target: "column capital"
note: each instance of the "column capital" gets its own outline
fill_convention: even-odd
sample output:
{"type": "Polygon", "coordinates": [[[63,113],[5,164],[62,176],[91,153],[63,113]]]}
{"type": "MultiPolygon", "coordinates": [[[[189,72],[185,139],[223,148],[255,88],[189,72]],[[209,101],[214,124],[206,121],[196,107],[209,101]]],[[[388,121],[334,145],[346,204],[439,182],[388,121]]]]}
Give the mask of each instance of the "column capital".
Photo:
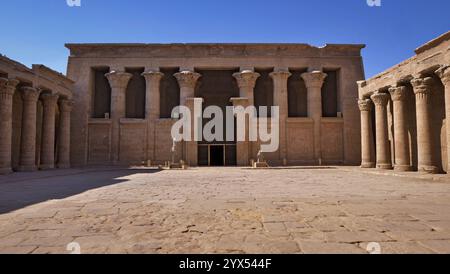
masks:
{"type": "Polygon", "coordinates": [[[357,101],[359,102],[358,103],[360,111],[371,111],[373,108],[373,104],[371,100],[369,99],[361,99],[357,101]]]}
{"type": "Polygon", "coordinates": [[[414,89],[414,93],[417,95],[418,94],[422,94],[426,95],[431,93],[432,91],[432,87],[434,83],[434,82],[433,78],[429,77],[424,77],[426,78],[415,78],[411,80],[411,83],[414,89]]]}
{"type": "Polygon", "coordinates": [[[394,101],[402,101],[406,99],[407,97],[407,88],[404,86],[400,86],[396,87],[393,87],[389,88],[389,92],[391,95],[391,99],[394,101]]]}
{"type": "Polygon", "coordinates": [[[327,76],[327,74],[320,71],[311,71],[313,72],[308,72],[301,74],[302,79],[304,80],[307,87],[308,88],[322,88],[322,86],[327,76]]]}
{"type": "Polygon", "coordinates": [[[9,95],[13,95],[17,86],[18,85],[20,81],[16,79],[9,79],[1,77],[0,80],[0,93],[5,93],[9,95]]]}
{"type": "Polygon", "coordinates": [[[275,71],[269,74],[271,78],[275,80],[276,79],[284,80],[286,81],[292,74],[287,70],[277,70],[279,71],[275,71]]]}
{"type": "Polygon", "coordinates": [[[6,89],[6,87],[8,83],[8,79],[6,78],[0,77],[0,87],[2,91],[5,87],[6,89]]]}
{"type": "Polygon", "coordinates": [[[125,90],[128,85],[129,81],[132,77],[132,74],[126,72],[112,71],[110,72],[105,74],[105,77],[108,79],[109,83],[113,89],[115,88],[125,90]]]}
{"type": "Polygon", "coordinates": [[[450,85],[450,66],[443,66],[435,72],[440,78],[444,85],[450,85]]]}
{"type": "Polygon", "coordinates": [[[141,74],[141,75],[146,78],[147,81],[160,81],[164,75],[164,74],[158,71],[147,71],[141,74]]]}
{"type": "Polygon", "coordinates": [[[256,80],[260,77],[260,74],[256,72],[249,70],[243,70],[245,71],[238,72],[233,74],[233,76],[237,81],[239,88],[254,88],[256,84],[256,80]]]}
{"type": "Polygon", "coordinates": [[[375,93],[377,94],[373,94],[371,97],[372,100],[375,105],[378,106],[386,107],[389,100],[389,95],[385,93],[375,93]]]}
{"type": "Polygon", "coordinates": [[[201,74],[191,71],[186,71],[186,70],[174,74],[174,76],[177,80],[179,84],[180,88],[195,88],[196,85],[198,80],[201,76],[201,74]]]}
{"type": "Polygon", "coordinates": [[[26,86],[21,88],[22,94],[22,99],[25,101],[37,101],[41,92],[41,89],[40,89],[26,86]]]}
{"type": "Polygon", "coordinates": [[[73,100],[63,99],[59,101],[60,111],[63,112],[71,112],[73,108],[73,100]]]}
{"type": "Polygon", "coordinates": [[[40,96],[40,97],[44,106],[47,106],[56,105],[57,101],[58,101],[59,95],[55,94],[47,93],[45,93],[40,96]]]}

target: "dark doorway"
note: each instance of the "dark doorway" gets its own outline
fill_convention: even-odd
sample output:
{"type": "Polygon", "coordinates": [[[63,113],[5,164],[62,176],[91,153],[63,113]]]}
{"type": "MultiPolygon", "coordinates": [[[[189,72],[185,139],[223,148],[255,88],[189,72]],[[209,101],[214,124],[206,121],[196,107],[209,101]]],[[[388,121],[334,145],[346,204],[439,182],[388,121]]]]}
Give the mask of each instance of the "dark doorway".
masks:
{"type": "Polygon", "coordinates": [[[210,166],[223,166],[225,165],[224,160],[224,146],[216,146],[212,145],[211,147],[210,145],[210,166]]]}

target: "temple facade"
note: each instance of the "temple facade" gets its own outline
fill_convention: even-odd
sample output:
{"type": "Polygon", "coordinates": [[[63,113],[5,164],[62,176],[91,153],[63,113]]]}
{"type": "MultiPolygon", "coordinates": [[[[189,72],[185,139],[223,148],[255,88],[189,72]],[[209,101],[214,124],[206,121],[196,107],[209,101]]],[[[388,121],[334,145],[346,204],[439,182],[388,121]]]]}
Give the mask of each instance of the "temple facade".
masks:
{"type": "MultiPolygon", "coordinates": [[[[159,165],[172,160],[172,144],[171,129],[176,120],[171,114],[174,107],[181,105],[191,108],[199,101],[204,108],[213,105],[222,108],[229,106],[278,106],[280,111],[279,119],[280,143],[278,151],[265,154],[264,158],[272,165],[331,164],[359,165],[361,158],[360,114],[357,106],[358,94],[357,81],[364,78],[361,50],[365,45],[327,45],[321,48],[303,44],[67,44],[70,53],[67,76],[74,81],[73,92],[74,108],[72,114],[71,161],[74,166],[99,165],[159,165]]],[[[261,141],[211,142],[203,140],[175,143],[175,161],[183,161],[192,166],[246,166],[256,159],[261,141]]]]}
{"type": "Polygon", "coordinates": [[[29,68],[4,56],[0,56],[0,174],[7,174],[13,171],[33,171],[40,169],[66,168],[70,167],[70,137],[72,101],[72,88],[73,82],[64,76],[42,65],[34,65],[29,68]]]}
{"type": "Polygon", "coordinates": [[[409,59],[368,80],[359,82],[359,105],[361,113],[362,157],[362,168],[394,169],[400,171],[420,171],[430,173],[442,173],[450,171],[450,147],[448,143],[450,139],[450,79],[450,31],[415,50],[416,55],[409,59]]]}

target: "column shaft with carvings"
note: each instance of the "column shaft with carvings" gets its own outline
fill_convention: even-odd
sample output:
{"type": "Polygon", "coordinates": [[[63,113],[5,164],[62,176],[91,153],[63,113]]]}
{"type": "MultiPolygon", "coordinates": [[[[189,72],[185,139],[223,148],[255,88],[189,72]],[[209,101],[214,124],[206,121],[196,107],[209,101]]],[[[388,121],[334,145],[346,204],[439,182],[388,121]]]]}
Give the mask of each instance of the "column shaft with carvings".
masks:
{"type": "Polygon", "coordinates": [[[431,98],[434,81],[430,76],[425,78],[416,78],[411,81],[412,86],[413,86],[416,99],[417,131],[418,161],[418,170],[433,173],[438,173],[439,169],[436,163],[436,156],[433,152],[433,130],[431,116],[431,98]]]}
{"type": "Polygon", "coordinates": [[[320,71],[315,71],[311,72],[303,73],[301,76],[305,82],[307,89],[307,104],[308,116],[313,119],[314,123],[314,154],[316,163],[320,163],[322,158],[321,147],[321,129],[322,107],[322,96],[321,96],[323,84],[327,76],[326,74],[320,71]]]}
{"type": "Polygon", "coordinates": [[[148,137],[147,156],[147,160],[155,161],[156,158],[155,151],[156,142],[155,144],[156,127],[156,123],[160,116],[160,86],[161,80],[164,74],[158,71],[147,71],[142,74],[146,80],[146,117],[148,121],[148,137]]]}
{"type": "Polygon", "coordinates": [[[446,121],[446,125],[447,147],[447,173],[449,173],[450,175],[450,66],[445,66],[436,71],[436,73],[440,78],[444,86],[445,90],[445,101],[446,121]]]}
{"type": "Polygon", "coordinates": [[[126,101],[125,103],[126,91],[129,82],[132,77],[132,74],[124,72],[113,71],[105,75],[110,83],[111,89],[111,120],[112,124],[111,137],[111,160],[113,164],[118,164],[120,161],[120,119],[125,118],[126,101]]]}
{"type": "Polygon", "coordinates": [[[0,174],[7,174],[12,172],[11,164],[12,150],[12,120],[13,96],[19,81],[14,79],[0,78],[0,174]]]}
{"type": "Polygon", "coordinates": [[[71,124],[71,113],[73,106],[73,102],[67,99],[63,99],[59,101],[60,119],[59,123],[58,144],[58,160],[57,167],[61,169],[70,168],[70,144],[71,138],[70,140],[71,124]]]}
{"type": "Polygon", "coordinates": [[[390,95],[383,93],[376,93],[370,97],[375,105],[376,127],[376,164],[377,168],[382,169],[392,169],[392,161],[390,149],[390,145],[388,133],[388,126],[387,107],[389,100],[390,95]]]}
{"type": "MultiPolygon", "coordinates": [[[[195,101],[191,100],[195,98],[195,89],[197,82],[201,76],[200,74],[192,71],[182,71],[174,74],[179,84],[180,88],[180,103],[182,106],[186,106],[190,108],[192,117],[194,115],[193,108],[195,101]]],[[[198,146],[196,141],[192,140],[193,141],[188,141],[182,142],[183,148],[183,153],[182,157],[185,162],[189,165],[195,166],[198,165],[198,146]]],[[[191,125],[192,129],[194,128],[193,122],[191,125]]]]}
{"type": "Polygon", "coordinates": [[[19,171],[36,171],[36,132],[37,110],[37,102],[40,94],[40,90],[32,87],[25,87],[21,88],[23,103],[22,124],[21,137],[20,160],[19,171]]]}
{"type": "Polygon", "coordinates": [[[286,124],[288,116],[288,79],[292,74],[287,70],[280,70],[271,73],[270,76],[272,77],[274,85],[274,105],[279,107],[279,126],[280,132],[279,136],[280,144],[279,152],[281,161],[287,162],[287,141],[286,124]]]}
{"type": "Polygon", "coordinates": [[[43,108],[42,136],[41,151],[40,157],[41,157],[40,165],[40,169],[44,170],[49,169],[53,169],[55,166],[55,125],[57,101],[59,96],[54,94],[42,94],[41,97],[43,108]]]}
{"type": "MultiPolygon", "coordinates": [[[[249,130],[249,120],[247,116],[245,119],[245,129],[244,127],[245,133],[244,132],[245,138],[246,139],[242,140],[236,140],[236,148],[237,166],[249,166],[250,164],[250,153],[249,130]]],[[[243,107],[244,109],[248,107],[249,105],[249,99],[245,97],[245,98],[239,97],[241,98],[231,98],[230,100],[233,105],[233,107],[243,107]]],[[[239,128],[236,129],[239,130],[239,128]]]]}
{"type": "Polygon", "coordinates": [[[362,159],[361,168],[374,168],[375,166],[374,144],[372,122],[373,102],[369,99],[358,100],[359,107],[361,112],[361,135],[362,155],[362,159]]]}
{"type": "Polygon", "coordinates": [[[395,144],[394,142],[395,152],[395,162],[394,169],[400,171],[412,171],[410,152],[408,132],[408,128],[407,115],[406,111],[407,90],[405,86],[400,86],[398,87],[393,87],[389,89],[393,103],[394,121],[394,136],[395,144]]]}
{"type": "Polygon", "coordinates": [[[254,105],[254,90],[256,83],[257,80],[260,76],[260,74],[252,71],[250,70],[243,70],[242,72],[234,73],[233,76],[236,80],[240,91],[240,97],[243,98],[248,98],[248,103],[250,106],[254,105]]]}

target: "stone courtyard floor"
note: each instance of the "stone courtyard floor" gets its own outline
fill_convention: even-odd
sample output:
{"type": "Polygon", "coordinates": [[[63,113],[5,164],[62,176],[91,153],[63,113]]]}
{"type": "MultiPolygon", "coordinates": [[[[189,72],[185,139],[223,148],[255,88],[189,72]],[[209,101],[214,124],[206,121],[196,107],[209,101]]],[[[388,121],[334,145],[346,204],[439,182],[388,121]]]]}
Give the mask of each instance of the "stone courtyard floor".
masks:
{"type": "Polygon", "coordinates": [[[34,173],[19,173],[0,177],[0,253],[68,253],[67,244],[74,242],[79,244],[82,253],[367,253],[367,243],[378,242],[382,253],[450,253],[450,179],[445,175],[418,175],[414,173],[400,175],[393,172],[365,171],[355,167],[324,168],[295,168],[260,170],[236,168],[201,168],[182,171],[162,171],[146,169],[117,169],[109,168],[60,170],[34,173]]]}

